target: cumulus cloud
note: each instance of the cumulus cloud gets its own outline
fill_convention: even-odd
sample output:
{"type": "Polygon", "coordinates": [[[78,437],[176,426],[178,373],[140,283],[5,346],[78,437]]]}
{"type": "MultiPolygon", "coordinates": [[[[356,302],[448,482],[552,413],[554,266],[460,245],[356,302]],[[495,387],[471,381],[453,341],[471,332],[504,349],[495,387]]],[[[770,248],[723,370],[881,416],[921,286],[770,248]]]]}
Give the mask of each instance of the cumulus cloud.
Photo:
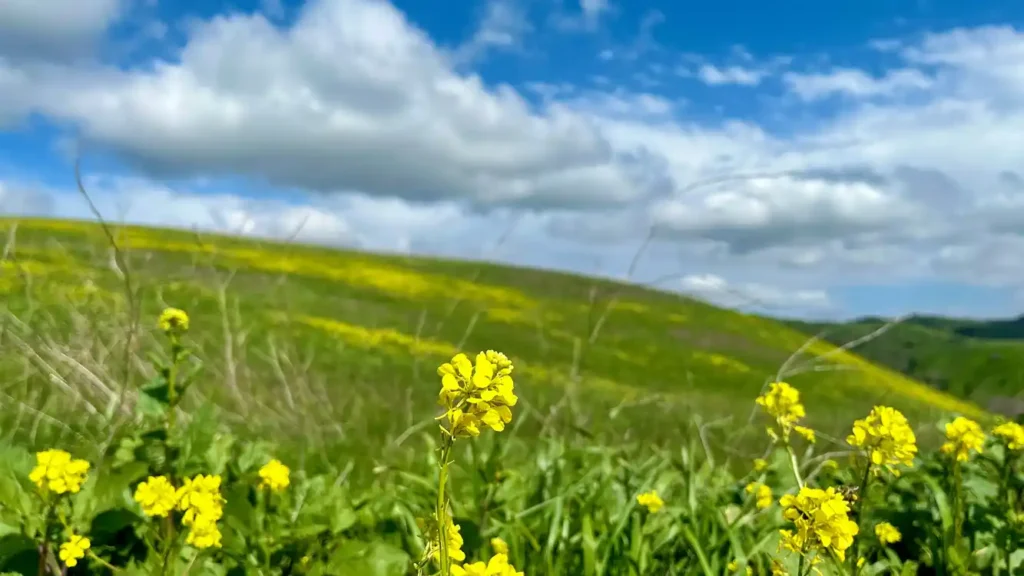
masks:
{"type": "Polygon", "coordinates": [[[703,64],[698,70],[696,74],[699,79],[710,86],[729,85],[754,86],[758,85],[769,73],[768,71],[738,66],[730,66],[721,68],[710,64],[703,64]]]}
{"type": "Polygon", "coordinates": [[[829,309],[833,304],[824,290],[788,289],[756,283],[734,285],[720,276],[713,274],[686,275],[679,283],[682,291],[715,304],[732,307],[753,307],[778,313],[797,308],[804,312],[811,310],[819,312],[829,309]]]}
{"type": "Polygon", "coordinates": [[[82,51],[88,51],[120,14],[123,7],[122,0],[5,0],[0,3],[0,57],[24,58],[65,59],[82,55],[82,51]]]}
{"type": "Polygon", "coordinates": [[[834,95],[844,95],[857,98],[881,96],[890,96],[902,92],[928,89],[934,81],[918,69],[909,69],[893,70],[880,77],[874,77],[859,69],[839,68],[826,73],[809,74],[791,73],[784,74],[784,80],[792,92],[804,100],[811,101],[834,95]]]}

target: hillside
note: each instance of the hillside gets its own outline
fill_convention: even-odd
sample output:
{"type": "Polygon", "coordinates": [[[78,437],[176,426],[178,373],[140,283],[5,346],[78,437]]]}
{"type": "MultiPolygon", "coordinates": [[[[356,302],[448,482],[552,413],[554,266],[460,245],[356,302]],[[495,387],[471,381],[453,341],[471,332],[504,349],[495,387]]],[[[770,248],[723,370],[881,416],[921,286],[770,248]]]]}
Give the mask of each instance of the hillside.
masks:
{"type": "MultiPolygon", "coordinates": [[[[924,316],[913,316],[888,328],[883,333],[856,346],[855,351],[865,358],[932,386],[996,411],[1012,415],[1024,412],[1024,399],[1020,398],[1024,390],[1024,319],[983,321],[924,316]]],[[[886,325],[886,319],[865,318],[845,323],[812,323],[796,321],[786,322],[792,327],[810,334],[823,333],[824,340],[840,345],[864,338],[886,325]]]]}
{"type": "MultiPolygon", "coordinates": [[[[8,407],[4,429],[27,433],[37,445],[51,435],[90,437],[89,414],[118,409],[124,376],[146,370],[138,351],[153,344],[153,317],[168,304],[188,311],[193,319],[188,343],[206,363],[199,390],[203,405],[220,407],[238,428],[297,442],[314,452],[316,443],[336,443],[364,449],[432,427],[437,365],[459,351],[502,350],[516,362],[516,388],[534,422],[557,426],[570,424],[590,434],[658,440],[673,437],[697,414],[705,420],[728,415],[747,420],[759,389],[807,339],[805,335],[778,321],[722,309],[681,296],[572,275],[487,264],[377,255],[135,227],[116,229],[135,295],[130,298],[104,231],[95,224],[40,220],[4,220],[0,225],[7,240],[0,283],[7,311],[0,369],[8,407]],[[124,351],[134,305],[141,311],[140,336],[133,338],[126,372],[124,351]]],[[[979,415],[979,408],[820,341],[789,366],[784,378],[804,392],[811,423],[824,432],[840,432],[877,402],[892,404],[924,423],[943,410],[979,415]]],[[[972,389],[951,389],[973,399],[972,389]]]]}

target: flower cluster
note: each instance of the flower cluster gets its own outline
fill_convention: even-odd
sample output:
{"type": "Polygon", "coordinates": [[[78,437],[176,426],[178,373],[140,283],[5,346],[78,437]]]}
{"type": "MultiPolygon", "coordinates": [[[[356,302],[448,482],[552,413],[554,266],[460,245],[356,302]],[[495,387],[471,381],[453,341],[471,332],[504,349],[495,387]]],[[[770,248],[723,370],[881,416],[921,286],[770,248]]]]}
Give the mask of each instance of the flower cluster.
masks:
{"type": "Polygon", "coordinates": [[[80,535],[72,534],[67,541],[62,544],[59,549],[59,558],[67,567],[71,568],[75,567],[80,559],[84,558],[87,550],[91,547],[91,543],[89,539],[80,535]]]}
{"type": "Polygon", "coordinates": [[[806,415],[804,406],[800,401],[799,390],[784,382],[775,382],[770,384],[768,392],[756,398],[756,403],[762,407],[768,415],[772,417],[778,427],[777,431],[771,428],[768,429],[769,435],[776,439],[781,437],[784,441],[788,441],[790,432],[794,431],[810,442],[815,442],[814,430],[797,424],[806,415]]]}
{"type": "Polygon", "coordinates": [[[190,529],[186,542],[197,548],[221,547],[221,534],[217,524],[223,514],[224,498],[220,495],[221,476],[200,474],[190,479],[186,478],[183,485],[176,490],[166,476],[150,477],[136,488],[134,498],[141,506],[145,515],[153,517],[167,516],[175,508],[183,513],[181,523],[190,529]]]}
{"type": "Polygon", "coordinates": [[[511,375],[513,368],[511,361],[502,353],[490,350],[477,354],[474,365],[465,354],[457,354],[450,363],[446,363],[437,368],[442,380],[442,388],[439,395],[439,403],[446,408],[445,414],[439,417],[448,419],[447,433],[454,437],[479,436],[481,423],[496,431],[502,431],[512,418],[510,407],[515,406],[518,400],[511,375]]]}
{"type": "Polygon", "coordinates": [[[992,434],[1001,439],[1006,443],[1008,449],[1013,450],[1024,450],[1024,427],[1015,422],[1005,422],[998,425],[993,429],[992,434]]]}
{"type": "Polygon", "coordinates": [[[804,555],[821,549],[833,554],[841,561],[845,559],[845,552],[851,545],[859,530],[857,523],[848,518],[849,504],[840,493],[831,487],[826,490],[804,487],[795,495],[784,495],[779,502],[783,508],[784,518],[795,525],[796,530],[781,530],[780,548],[804,555]]]}
{"type": "Polygon", "coordinates": [[[524,576],[524,573],[517,571],[509,562],[507,555],[502,553],[497,553],[490,559],[488,563],[478,562],[461,566],[457,565],[452,565],[452,576],[524,576]]]}
{"type": "Polygon", "coordinates": [[[268,488],[274,492],[280,492],[287,488],[290,482],[290,469],[277,459],[272,459],[258,471],[261,479],[260,488],[268,488]]]}
{"type": "Polygon", "coordinates": [[[68,452],[56,448],[36,453],[37,464],[28,477],[43,493],[50,492],[60,495],[67,493],[78,493],[85,481],[90,465],[86,460],[73,459],[68,452]]]}
{"type": "Polygon", "coordinates": [[[894,467],[901,464],[912,466],[917,450],[915,435],[904,415],[893,408],[884,406],[875,406],[866,418],[855,421],[847,441],[851,446],[864,449],[867,453],[872,466],[884,466],[897,476],[900,472],[894,467]]]}
{"type": "Polygon", "coordinates": [[[656,491],[652,491],[654,490],[637,495],[637,500],[638,504],[645,507],[650,513],[657,513],[664,506],[664,502],[656,491]]]}
{"type": "Polygon", "coordinates": [[[773,498],[771,488],[765,484],[757,482],[752,482],[745,487],[745,491],[749,494],[755,494],[755,504],[757,509],[766,509],[772,504],[773,498]]]}
{"type": "Polygon", "coordinates": [[[947,440],[941,447],[941,451],[948,455],[954,455],[957,462],[967,462],[972,451],[981,452],[985,439],[984,433],[979,423],[964,417],[958,417],[946,425],[945,429],[947,440]]]}
{"type": "Polygon", "coordinates": [[[180,334],[188,331],[189,327],[189,318],[186,312],[176,308],[166,308],[160,315],[158,319],[158,327],[164,332],[170,334],[180,334]]]}
{"type": "Polygon", "coordinates": [[[875,535],[883,545],[899,542],[901,540],[902,536],[898,529],[888,522],[881,522],[875,526],[875,535]]]}

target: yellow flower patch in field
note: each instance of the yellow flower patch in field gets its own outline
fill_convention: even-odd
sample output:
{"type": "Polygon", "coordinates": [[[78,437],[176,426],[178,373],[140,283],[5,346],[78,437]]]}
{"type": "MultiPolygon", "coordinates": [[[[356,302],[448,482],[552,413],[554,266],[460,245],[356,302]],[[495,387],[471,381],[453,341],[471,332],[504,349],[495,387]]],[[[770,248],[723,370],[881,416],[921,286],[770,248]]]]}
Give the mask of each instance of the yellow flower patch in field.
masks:
{"type": "Polygon", "coordinates": [[[322,330],[340,339],[348,345],[365,349],[378,349],[382,347],[389,347],[416,355],[432,355],[451,356],[458,352],[453,344],[446,342],[417,337],[389,328],[369,328],[332,319],[310,316],[297,316],[296,320],[308,326],[322,330]]]}
{"type": "Polygon", "coordinates": [[[865,377],[861,379],[864,384],[881,390],[894,392],[904,397],[945,411],[964,414],[982,419],[986,413],[979,407],[969,402],[961,400],[953,396],[936,390],[920,382],[915,381],[903,375],[873,364],[862,358],[825,342],[819,341],[808,347],[807,352],[820,357],[826,356],[828,362],[856,368],[860,374],[865,377]]]}
{"type": "Polygon", "coordinates": [[[751,371],[750,367],[742,362],[733,358],[719,354],[694,351],[691,357],[699,361],[708,363],[716,367],[737,373],[746,373],[751,371]]]}

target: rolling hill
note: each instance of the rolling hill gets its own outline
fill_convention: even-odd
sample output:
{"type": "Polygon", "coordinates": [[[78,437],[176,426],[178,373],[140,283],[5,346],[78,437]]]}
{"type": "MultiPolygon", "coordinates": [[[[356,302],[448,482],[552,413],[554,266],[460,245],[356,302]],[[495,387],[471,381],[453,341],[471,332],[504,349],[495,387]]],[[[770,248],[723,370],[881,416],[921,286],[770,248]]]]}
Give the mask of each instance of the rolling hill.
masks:
{"type": "Polygon", "coordinates": [[[889,320],[878,318],[865,318],[845,323],[814,323],[788,320],[790,327],[811,334],[823,334],[823,338],[837,346],[863,339],[854,350],[865,358],[943,391],[974,402],[990,410],[1012,416],[1024,413],[1024,339],[1024,318],[988,321],[969,320],[927,316],[913,316],[887,328],[875,338],[866,338],[888,324],[889,320]]]}
{"type": "MultiPolygon", "coordinates": [[[[436,366],[459,351],[502,350],[515,360],[525,433],[540,433],[549,426],[571,426],[590,435],[658,441],[675,438],[695,415],[706,421],[727,415],[745,423],[763,384],[786,366],[781,377],[803,391],[811,423],[826,433],[841,433],[879,401],[896,406],[927,428],[943,411],[983,416],[978,406],[819,341],[787,363],[808,337],[783,322],[719,308],[678,295],[567,274],[480,263],[380,255],[138,227],[112,229],[121,251],[113,250],[103,228],[95,224],[52,220],[0,220],[5,239],[0,290],[6,296],[0,373],[6,409],[0,424],[37,445],[56,435],[99,441],[102,430],[93,423],[121,407],[147,373],[145,354],[158,345],[152,319],[167,305],[187,310],[193,320],[187,343],[206,363],[193,410],[217,409],[235,426],[312,452],[325,443],[344,445],[356,452],[375,453],[432,428],[438,382],[436,366]]],[[[974,399],[971,389],[950,387],[950,391],[974,399]]]]}

